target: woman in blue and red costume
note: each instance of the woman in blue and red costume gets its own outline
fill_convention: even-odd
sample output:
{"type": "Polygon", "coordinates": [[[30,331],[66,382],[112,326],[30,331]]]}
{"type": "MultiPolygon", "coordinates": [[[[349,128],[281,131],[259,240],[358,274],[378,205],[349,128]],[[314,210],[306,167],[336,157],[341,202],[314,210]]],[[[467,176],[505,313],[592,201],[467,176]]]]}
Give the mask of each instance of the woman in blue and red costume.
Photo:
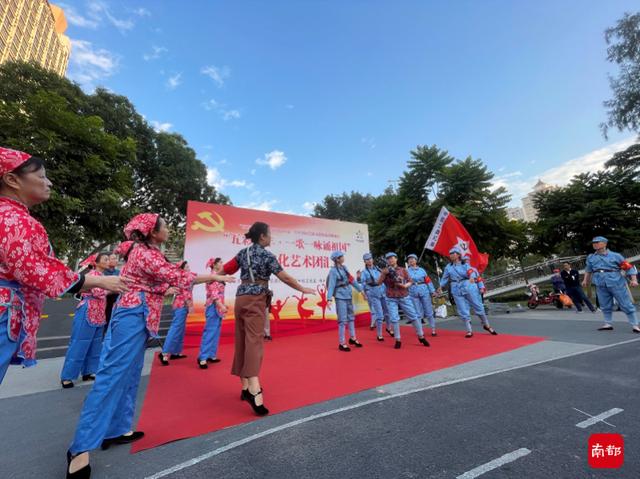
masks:
{"type": "MultiPolygon", "coordinates": [[[[106,299],[107,291],[100,288],[94,288],[89,292],[83,293],[75,311],[73,327],[70,340],[61,374],[61,386],[66,389],[74,387],[73,381],[82,373],[82,381],[91,381],[95,379],[95,374],[98,368],[103,338],[103,330],[106,323],[106,299]]],[[[105,253],[100,253],[91,256],[79,265],[93,267],[86,276],[102,276],[109,263],[109,255],[105,253]]]]}
{"type": "Polygon", "coordinates": [[[19,151],[0,147],[0,384],[11,361],[26,367],[36,365],[36,338],[45,297],[58,297],[66,293],[76,293],[97,287],[120,293],[126,290],[126,282],[116,277],[86,276],[73,272],[55,257],[46,231],[42,224],[30,215],[29,209],[48,200],[52,184],[46,175],[43,159],[19,151]]]}
{"type": "Polygon", "coordinates": [[[197,275],[169,262],[161,252],[160,245],[168,240],[169,231],[164,220],[156,213],[144,213],[136,216],[125,226],[124,233],[129,243],[124,246],[126,263],[120,275],[127,278],[129,290],[118,298],[104,341],[100,363],[94,385],[85,401],[73,441],[67,453],[68,466],[67,477],[90,477],[89,451],[100,446],[105,450],[112,445],[130,443],[144,437],[144,432],[131,430],[135,409],[137,392],[143,365],[145,347],[148,337],[157,337],[164,294],[169,287],[188,289],[195,284],[217,281],[235,281],[231,276],[207,275],[197,275]]]}
{"type": "MultiPolygon", "coordinates": [[[[187,358],[183,353],[184,338],[186,329],[186,323],[189,312],[193,310],[193,294],[192,287],[180,290],[176,293],[172,303],[173,317],[171,324],[164,342],[163,350],[157,354],[162,365],[166,366],[169,365],[169,359],[173,360],[187,358]]],[[[186,271],[191,271],[186,260],[178,264],[180,268],[186,271]]]]}

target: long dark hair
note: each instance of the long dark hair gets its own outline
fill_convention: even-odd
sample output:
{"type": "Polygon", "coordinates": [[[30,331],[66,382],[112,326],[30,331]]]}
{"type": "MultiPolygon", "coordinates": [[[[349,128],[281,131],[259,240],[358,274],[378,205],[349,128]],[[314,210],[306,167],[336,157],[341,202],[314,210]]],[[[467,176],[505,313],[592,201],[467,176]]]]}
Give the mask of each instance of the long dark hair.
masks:
{"type": "Polygon", "coordinates": [[[123,257],[124,261],[128,261],[129,255],[137,243],[138,244],[144,244],[147,248],[151,248],[150,242],[151,232],[159,232],[162,220],[162,219],[159,215],[153,229],[148,235],[144,235],[141,231],[135,230],[130,234],[130,239],[133,243],[123,257]]]}
{"type": "Polygon", "coordinates": [[[269,231],[269,225],[263,222],[255,222],[250,228],[248,232],[245,234],[245,238],[250,239],[256,245],[259,241],[262,234],[267,235],[269,231]]]}

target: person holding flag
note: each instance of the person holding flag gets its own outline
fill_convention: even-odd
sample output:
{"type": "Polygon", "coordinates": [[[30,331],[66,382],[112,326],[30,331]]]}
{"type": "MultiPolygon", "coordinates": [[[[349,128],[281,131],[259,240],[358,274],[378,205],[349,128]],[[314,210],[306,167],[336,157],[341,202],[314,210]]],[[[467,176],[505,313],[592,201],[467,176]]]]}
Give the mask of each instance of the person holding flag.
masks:
{"type": "Polygon", "coordinates": [[[462,262],[463,254],[459,247],[455,246],[449,250],[451,262],[445,268],[438,291],[440,294],[444,288],[451,282],[451,292],[454,298],[458,313],[465,324],[467,331],[465,337],[469,338],[473,337],[473,333],[471,325],[470,311],[472,307],[476,314],[481,319],[484,329],[494,336],[498,333],[490,326],[483,306],[480,300],[479,292],[474,280],[475,272],[462,262]]]}
{"type": "Polygon", "coordinates": [[[411,279],[412,283],[409,289],[409,293],[417,313],[420,318],[426,318],[429,322],[431,329],[431,337],[437,336],[435,318],[431,299],[436,293],[435,288],[430,278],[425,270],[417,265],[418,257],[414,254],[407,255],[408,266],[407,270],[411,279]]]}

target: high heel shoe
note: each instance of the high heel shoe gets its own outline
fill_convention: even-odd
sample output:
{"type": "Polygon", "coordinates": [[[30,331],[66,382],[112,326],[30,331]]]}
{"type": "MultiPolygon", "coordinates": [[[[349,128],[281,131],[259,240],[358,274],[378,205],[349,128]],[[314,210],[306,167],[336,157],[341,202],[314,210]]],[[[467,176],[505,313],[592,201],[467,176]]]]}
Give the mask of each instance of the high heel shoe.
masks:
{"type": "Polygon", "coordinates": [[[392,337],[394,337],[394,332],[388,328],[386,328],[386,332],[392,337]]]}
{"type": "Polygon", "coordinates": [[[396,340],[394,345],[394,349],[400,349],[401,347],[401,342],[400,340],[396,340]]]}
{"type": "Polygon", "coordinates": [[[83,375],[82,378],[83,381],[95,381],[96,377],[94,374],[90,374],[88,375],[83,375]]]}
{"type": "Polygon", "coordinates": [[[145,434],[141,431],[135,431],[128,435],[122,435],[114,438],[104,439],[101,445],[101,450],[107,450],[112,445],[128,444],[134,442],[143,438],[145,434]]]}
{"type": "Polygon", "coordinates": [[[158,354],[158,358],[161,363],[163,366],[167,366],[170,364],[168,360],[164,358],[164,356],[162,352],[159,352],[158,354]]]}
{"type": "Polygon", "coordinates": [[[62,380],[61,383],[62,388],[67,389],[75,387],[73,381],[67,380],[62,380]]]}
{"type": "Polygon", "coordinates": [[[249,401],[250,394],[248,390],[249,389],[242,389],[241,391],[240,400],[245,401],[249,401]]]}
{"type": "Polygon", "coordinates": [[[349,352],[352,350],[346,345],[339,344],[339,351],[345,352],[349,352]]]}
{"type": "Polygon", "coordinates": [[[425,339],[427,338],[422,337],[420,339],[419,337],[419,342],[425,346],[425,347],[429,347],[430,345],[430,343],[425,339]]]}
{"type": "Polygon", "coordinates": [[[205,360],[201,360],[197,359],[197,363],[200,369],[208,369],[208,362],[205,360]]]}
{"type": "Polygon", "coordinates": [[[350,338],[349,340],[349,344],[354,345],[358,348],[360,348],[364,346],[356,339],[350,338]]]}
{"type": "Polygon", "coordinates": [[[170,357],[171,360],[175,360],[180,359],[187,358],[187,355],[181,354],[171,354],[170,357]]]}
{"type": "Polygon", "coordinates": [[[267,415],[270,411],[262,404],[257,406],[255,399],[258,395],[262,394],[262,389],[255,394],[253,394],[247,390],[248,396],[248,400],[252,408],[257,415],[262,416],[267,415]]]}
{"type": "Polygon", "coordinates": [[[491,327],[487,325],[485,325],[484,324],[483,329],[487,331],[492,335],[497,335],[498,333],[491,327]]]}
{"type": "Polygon", "coordinates": [[[67,464],[66,479],[89,479],[91,475],[91,468],[90,464],[88,464],[82,468],[72,473],[69,472],[69,469],[71,462],[75,456],[74,456],[67,450],[67,464]]]}

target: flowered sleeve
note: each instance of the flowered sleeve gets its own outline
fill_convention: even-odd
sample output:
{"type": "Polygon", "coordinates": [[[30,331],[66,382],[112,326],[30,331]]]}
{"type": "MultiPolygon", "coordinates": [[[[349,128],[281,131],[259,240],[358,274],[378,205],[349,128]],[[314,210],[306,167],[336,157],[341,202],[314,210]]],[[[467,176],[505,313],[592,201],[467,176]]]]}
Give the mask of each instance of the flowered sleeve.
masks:
{"type": "Polygon", "coordinates": [[[187,272],[176,265],[169,262],[165,259],[161,252],[154,248],[140,248],[140,256],[139,260],[141,269],[154,278],[158,282],[168,283],[169,285],[183,289],[191,288],[197,275],[193,272],[187,272]]]}
{"type": "Polygon", "coordinates": [[[63,294],[79,281],[80,276],[71,270],[53,256],[47,234],[43,226],[32,218],[23,218],[18,216],[13,218],[6,218],[3,225],[5,231],[0,236],[0,256],[5,267],[5,272],[16,279],[20,283],[39,291],[49,297],[57,297],[63,294]]]}
{"type": "Polygon", "coordinates": [[[270,274],[276,275],[283,271],[282,267],[279,263],[276,257],[273,253],[269,252],[268,253],[267,258],[267,262],[268,270],[270,274]]]}

